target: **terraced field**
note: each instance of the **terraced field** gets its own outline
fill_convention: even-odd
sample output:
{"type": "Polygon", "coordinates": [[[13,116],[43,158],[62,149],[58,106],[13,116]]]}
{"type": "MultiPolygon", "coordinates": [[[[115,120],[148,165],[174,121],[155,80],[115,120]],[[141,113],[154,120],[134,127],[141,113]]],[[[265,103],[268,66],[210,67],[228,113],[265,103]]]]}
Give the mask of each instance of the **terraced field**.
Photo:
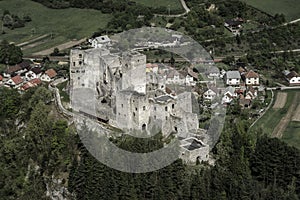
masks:
{"type": "Polygon", "coordinates": [[[50,9],[38,3],[28,0],[2,0],[0,3],[0,15],[1,17],[4,10],[8,10],[13,14],[20,16],[28,15],[32,18],[32,22],[27,23],[25,27],[12,30],[5,29],[6,34],[0,35],[0,40],[6,39],[17,44],[31,41],[32,48],[27,48],[24,50],[25,54],[29,54],[35,52],[50,48],[57,45],[67,42],[80,39],[91,36],[99,28],[103,28],[112,17],[108,14],[104,14],[97,10],[85,9],[77,9],[73,8],[67,9],[50,9]],[[34,39],[44,35],[51,35],[54,37],[46,37],[35,41],[34,39]],[[37,45],[33,44],[37,42],[37,45]]]}

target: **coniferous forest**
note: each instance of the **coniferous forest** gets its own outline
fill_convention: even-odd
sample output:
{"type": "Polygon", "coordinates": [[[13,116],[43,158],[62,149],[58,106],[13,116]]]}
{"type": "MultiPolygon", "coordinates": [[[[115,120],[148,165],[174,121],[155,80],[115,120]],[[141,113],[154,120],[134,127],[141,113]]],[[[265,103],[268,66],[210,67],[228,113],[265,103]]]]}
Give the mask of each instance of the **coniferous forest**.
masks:
{"type": "MultiPolygon", "coordinates": [[[[213,150],[216,161],[214,166],[210,166],[206,163],[199,163],[195,166],[184,165],[180,159],[171,165],[155,172],[140,174],[123,173],[112,169],[102,164],[89,154],[80,141],[73,128],[68,126],[67,122],[51,109],[53,105],[51,92],[42,86],[21,95],[16,91],[5,88],[0,88],[1,143],[0,148],[0,199],[47,199],[45,191],[52,177],[61,178],[71,194],[70,198],[85,199],[211,199],[298,199],[300,192],[299,172],[300,168],[300,154],[298,150],[277,139],[269,138],[260,134],[255,135],[247,133],[245,124],[242,119],[229,126],[225,127],[219,142],[213,150]]],[[[116,141],[122,148],[139,151],[143,150],[148,151],[151,146],[155,148],[162,144],[159,138],[150,142],[141,141],[137,142],[134,138],[122,138],[116,141]]],[[[230,115],[227,120],[233,120],[238,116],[230,115]]]]}

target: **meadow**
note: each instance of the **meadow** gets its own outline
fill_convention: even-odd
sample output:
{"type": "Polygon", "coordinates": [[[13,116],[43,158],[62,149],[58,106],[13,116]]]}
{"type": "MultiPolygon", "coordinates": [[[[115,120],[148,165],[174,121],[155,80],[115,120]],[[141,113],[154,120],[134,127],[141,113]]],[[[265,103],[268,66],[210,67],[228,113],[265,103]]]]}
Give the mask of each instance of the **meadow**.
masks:
{"type": "Polygon", "coordinates": [[[290,122],[283,135],[282,140],[289,144],[290,145],[295,147],[299,149],[300,149],[300,122],[299,122],[294,121],[290,122]]]}
{"type": "MultiPolygon", "coordinates": [[[[297,91],[283,91],[286,92],[288,94],[286,102],[283,108],[275,109],[274,109],[272,104],[271,107],[257,123],[253,126],[252,130],[263,130],[263,133],[265,133],[269,135],[271,135],[273,131],[276,126],[280,121],[286,114],[290,105],[291,105],[297,91]]],[[[275,101],[277,96],[277,93],[275,93],[273,103],[273,105],[275,101]]]]}
{"type": "Polygon", "coordinates": [[[300,5],[299,0],[241,0],[252,6],[268,13],[272,15],[274,15],[277,13],[281,13],[285,15],[288,21],[293,20],[300,18],[300,5]]]}
{"type": "Polygon", "coordinates": [[[32,21],[26,24],[25,27],[12,30],[5,28],[6,34],[0,35],[0,40],[6,39],[10,42],[13,42],[17,44],[33,39],[45,34],[48,34],[54,37],[48,37],[40,41],[40,45],[24,51],[26,52],[39,51],[68,41],[82,39],[82,38],[91,36],[97,30],[106,26],[111,17],[109,14],[104,14],[97,10],[69,8],[70,9],[50,9],[38,3],[27,0],[2,0],[0,3],[0,15],[2,16],[4,10],[8,10],[12,14],[18,15],[20,17],[28,15],[32,18],[32,21]]]}
{"type": "Polygon", "coordinates": [[[180,2],[180,0],[133,0],[138,3],[149,7],[155,7],[153,8],[162,7],[170,8],[170,10],[178,10],[182,9],[183,10],[182,6],[180,2]]]}

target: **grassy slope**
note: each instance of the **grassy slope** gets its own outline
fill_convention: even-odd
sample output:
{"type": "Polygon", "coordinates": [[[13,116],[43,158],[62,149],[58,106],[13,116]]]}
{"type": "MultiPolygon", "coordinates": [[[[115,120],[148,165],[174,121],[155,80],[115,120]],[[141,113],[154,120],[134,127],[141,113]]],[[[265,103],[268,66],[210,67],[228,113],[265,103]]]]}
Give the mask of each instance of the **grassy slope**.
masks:
{"type": "Polygon", "coordinates": [[[182,6],[179,0],[133,0],[136,2],[146,6],[153,7],[161,7],[159,6],[168,7],[169,5],[171,10],[181,9],[183,10],[182,6]]]}
{"type": "MultiPolygon", "coordinates": [[[[104,27],[110,19],[110,15],[103,14],[99,11],[86,9],[82,10],[73,8],[60,10],[50,9],[29,0],[4,0],[0,2],[0,13],[2,17],[3,10],[8,9],[12,14],[16,14],[19,16],[28,15],[32,18],[32,22],[26,24],[25,28],[20,28],[13,30],[6,29],[7,34],[0,35],[0,40],[5,39],[17,43],[23,42],[44,34],[49,34],[52,32],[54,35],[54,39],[47,39],[47,43],[40,45],[46,48],[51,47],[64,42],[89,36],[100,27],[104,27]],[[36,34],[32,37],[32,30],[35,29],[36,34]]],[[[41,49],[41,47],[36,47],[36,49],[41,49]]]]}
{"type": "MultiPolygon", "coordinates": [[[[271,135],[273,131],[276,126],[285,115],[292,102],[295,95],[295,92],[299,92],[297,91],[283,91],[285,92],[289,93],[288,94],[287,100],[285,105],[284,108],[280,109],[274,109],[271,107],[265,114],[255,125],[253,128],[253,129],[257,129],[261,128],[264,132],[270,135],[271,135]]],[[[277,101],[276,100],[275,98],[273,102],[277,101]]]]}
{"type": "Polygon", "coordinates": [[[299,18],[300,18],[300,5],[299,0],[241,0],[255,7],[273,15],[274,15],[277,13],[284,13],[287,18],[287,20],[293,20],[299,18]]]}
{"type": "Polygon", "coordinates": [[[292,146],[296,147],[296,148],[300,149],[300,122],[296,122],[292,121],[293,122],[290,122],[288,126],[283,135],[282,140],[283,140],[292,146]]]}

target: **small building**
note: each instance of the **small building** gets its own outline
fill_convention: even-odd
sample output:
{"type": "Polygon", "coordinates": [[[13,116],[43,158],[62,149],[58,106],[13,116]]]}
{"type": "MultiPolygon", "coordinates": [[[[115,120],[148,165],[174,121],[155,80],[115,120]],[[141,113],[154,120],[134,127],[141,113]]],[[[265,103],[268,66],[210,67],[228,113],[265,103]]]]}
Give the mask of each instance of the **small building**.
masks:
{"type": "Polygon", "coordinates": [[[235,19],[226,20],[224,24],[225,28],[226,28],[235,35],[239,35],[240,33],[241,27],[242,29],[243,19],[239,18],[235,18],[235,19]]]}
{"type": "Polygon", "coordinates": [[[3,82],[3,78],[1,74],[0,76],[0,84],[4,83],[3,82]]]}
{"type": "Polygon", "coordinates": [[[41,76],[41,80],[45,82],[48,82],[53,81],[57,74],[55,70],[53,69],[49,69],[41,76]]]}
{"type": "Polygon", "coordinates": [[[204,100],[212,101],[213,100],[217,97],[219,92],[218,93],[218,88],[211,86],[213,87],[210,87],[204,92],[203,97],[204,100]]]}
{"type": "Polygon", "coordinates": [[[259,75],[252,70],[249,71],[244,74],[245,80],[246,85],[249,86],[259,86],[259,75]]]}
{"type": "Polygon", "coordinates": [[[168,71],[166,77],[166,84],[175,84],[184,85],[186,81],[185,76],[177,71],[178,70],[172,69],[168,71]]]}
{"type": "Polygon", "coordinates": [[[246,94],[245,99],[253,100],[254,99],[258,96],[257,90],[256,90],[252,87],[250,86],[247,91],[246,94]]]}
{"type": "Polygon", "coordinates": [[[224,94],[222,100],[222,104],[230,104],[233,100],[234,99],[237,97],[237,94],[234,87],[230,86],[226,88],[224,92],[224,94]]]}
{"type": "Polygon", "coordinates": [[[158,71],[158,65],[157,64],[147,63],[146,66],[146,72],[150,72],[157,73],[158,71]]]}
{"type": "Polygon", "coordinates": [[[211,79],[216,79],[220,77],[220,71],[217,67],[213,66],[211,67],[209,67],[209,68],[206,72],[207,77],[211,79]]]}
{"type": "Polygon", "coordinates": [[[17,88],[21,86],[21,85],[24,81],[20,75],[16,75],[18,76],[15,76],[7,81],[6,84],[7,85],[8,85],[12,87],[17,88]]]}
{"type": "Polygon", "coordinates": [[[21,87],[22,88],[20,89],[25,91],[29,89],[30,88],[35,87],[41,84],[43,82],[38,78],[34,78],[36,79],[33,79],[29,81],[21,87]]]}
{"type": "Polygon", "coordinates": [[[100,48],[111,45],[111,39],[106,35],[105,35],[91,39],[89,39],[89,42],[93,48],[100,48]]]}
{"type": "Polygon", "coordinates": [[[286,78],[291,86],[300,85],[300,76],[297,72],[293,71],[291,71],[291,72],[287,74],[286,78]]]}
{"type": "Polygon", "coordinates": [[[35,68],[37,67],[33,68],[29,71],[25,73],[25,79],[28,81],[32,80],[36,78],[40,78],[42,74],[42,70],[39,68],[35,68]]]}
{"type": "Polygon", "coordinates": [[[243,109],[248,108],[249,108],[251,104],[251,100],[250,99],[246,99],[243,95],[241,95],[239,100],[239,104],[243,109]]]}
{"type": "Polygon", "coordinates": [[[227,71],[226,74],[226,78],[225,76],[226,81],[226,85],[239,87],[241,79],[241,75],[240,75],[239,71],[227,71]]]}

